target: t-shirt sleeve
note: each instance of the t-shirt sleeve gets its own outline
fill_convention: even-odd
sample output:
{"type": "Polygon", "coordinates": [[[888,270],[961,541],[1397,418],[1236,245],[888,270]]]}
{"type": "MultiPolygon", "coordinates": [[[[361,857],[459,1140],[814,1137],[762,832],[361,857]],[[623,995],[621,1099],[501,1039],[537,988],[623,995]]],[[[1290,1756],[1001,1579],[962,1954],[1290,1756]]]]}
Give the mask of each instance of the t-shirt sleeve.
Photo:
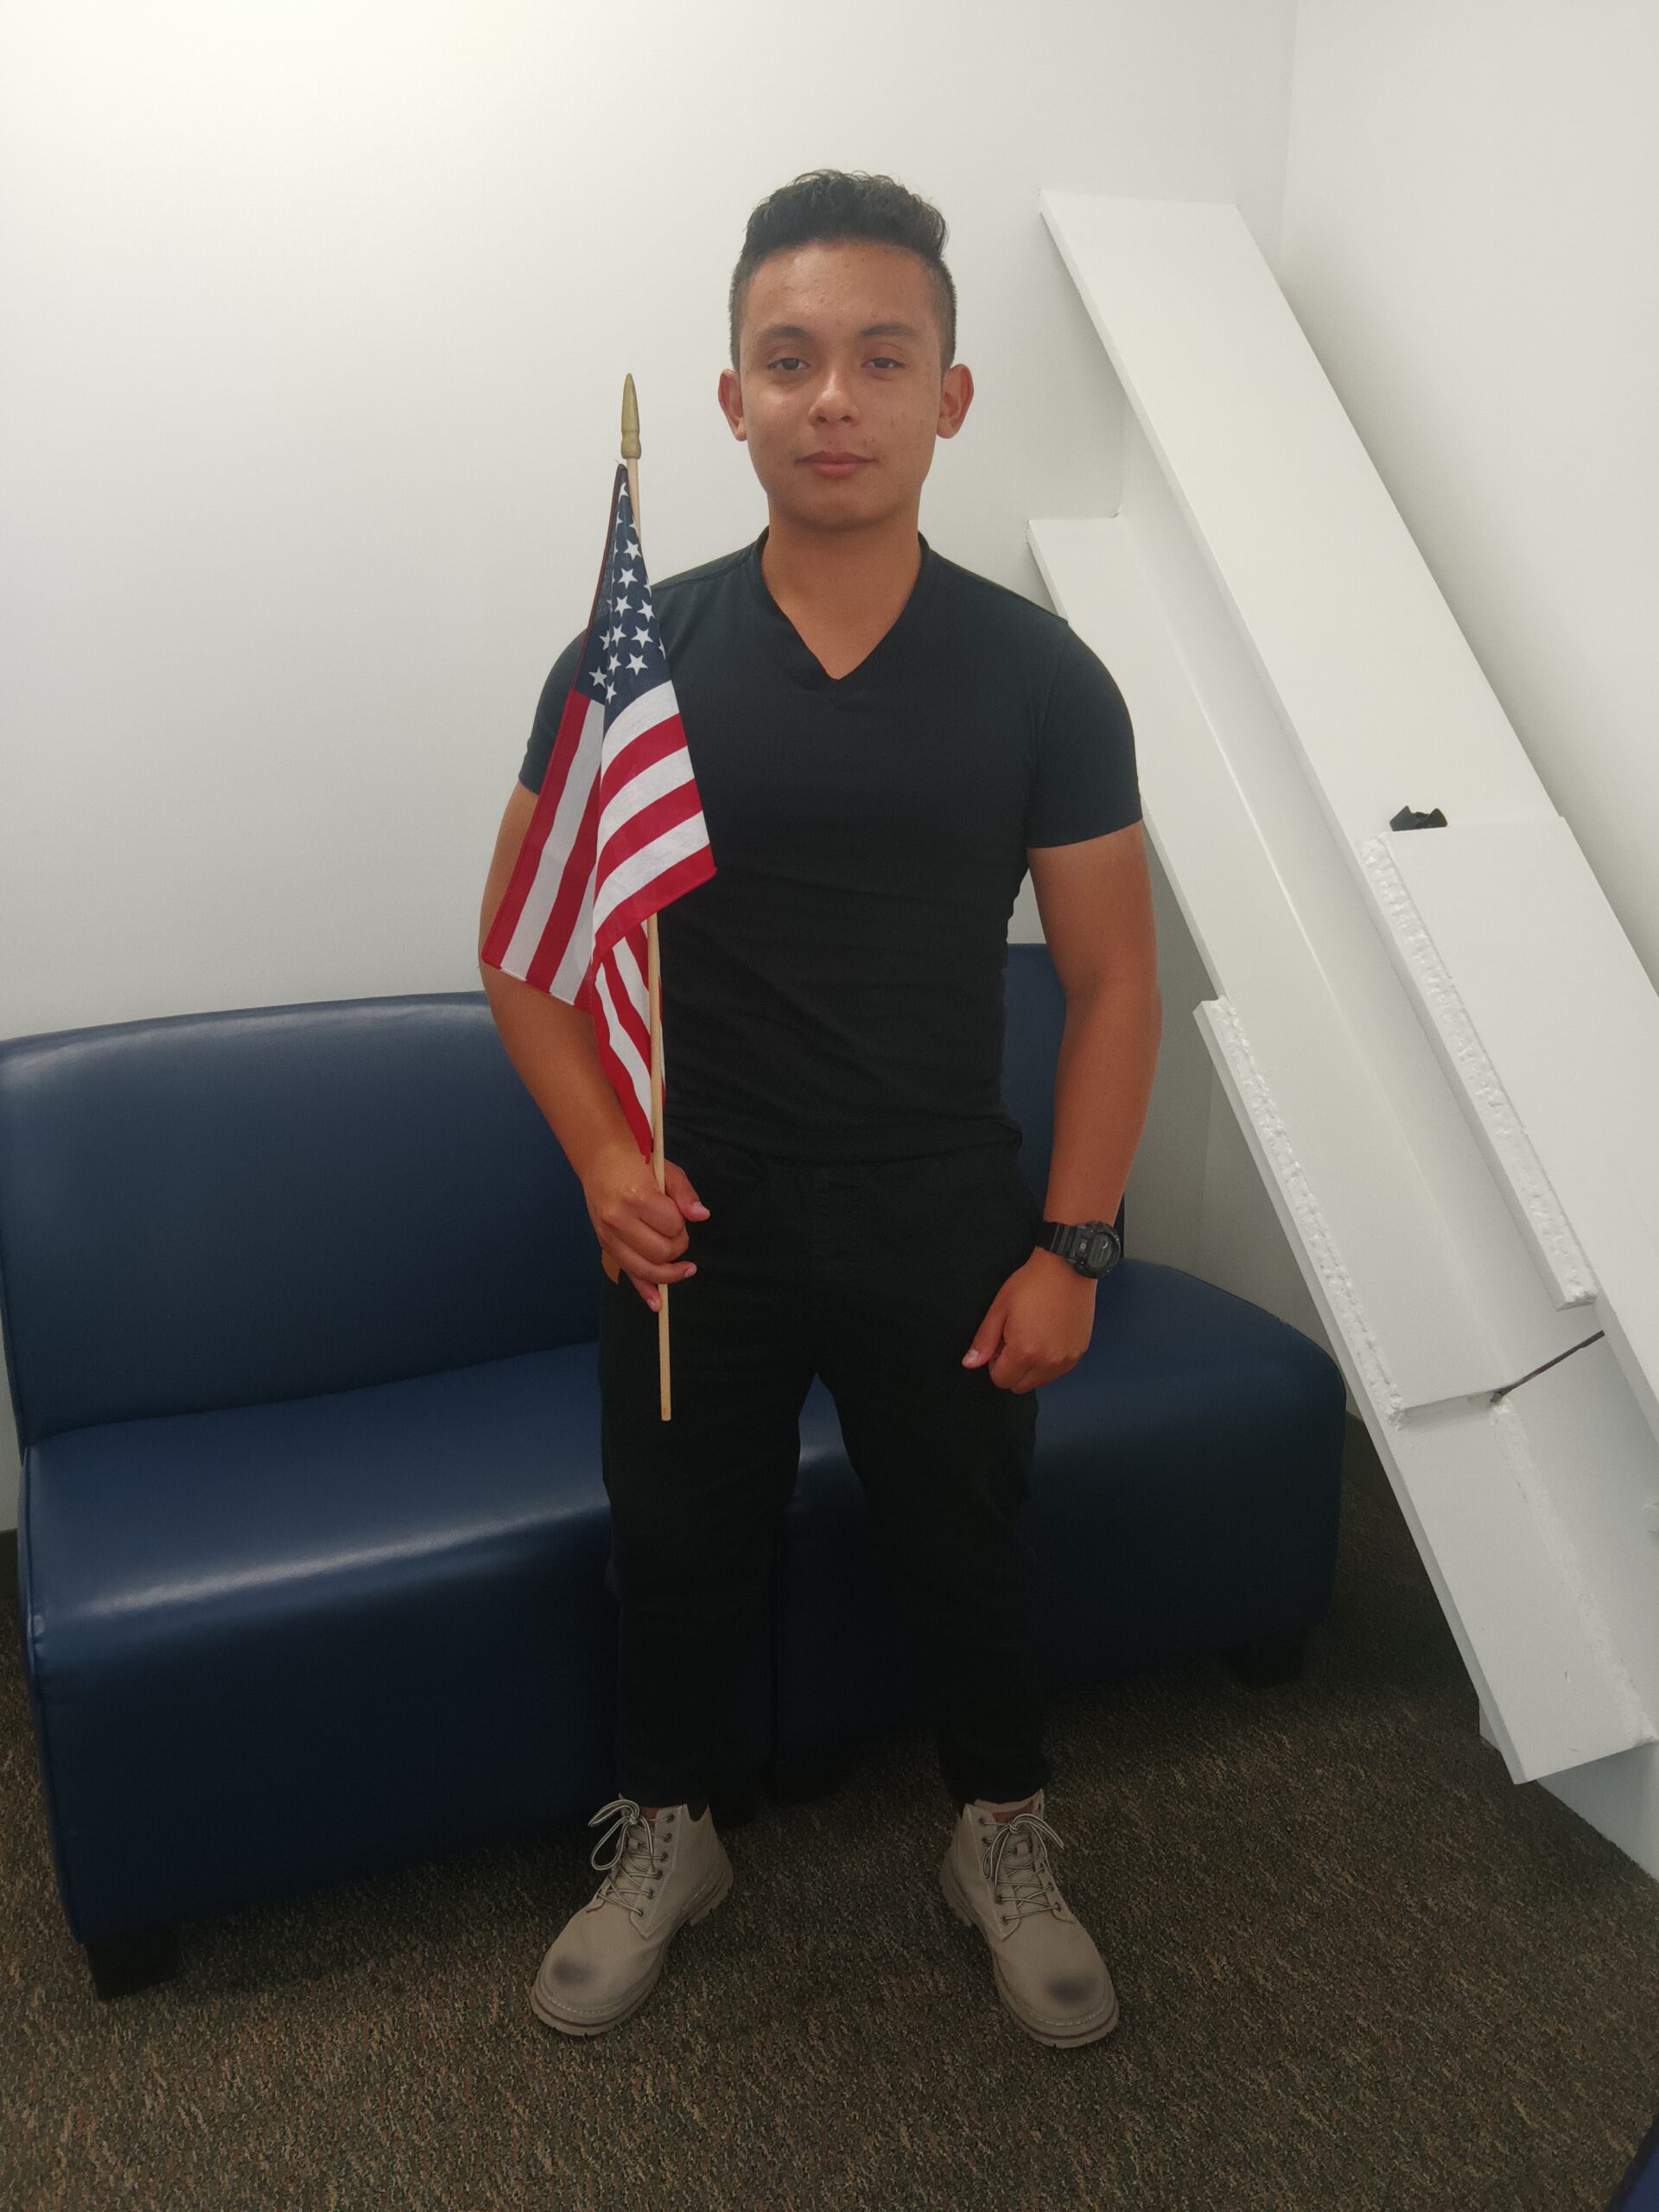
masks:
{"type": "Polygon", "coordinates": [[[587,634],[586,629],[572,639],[556,659],[543,686],[518,778],[520,784],[538,794],[558,733],[567,696],[575,678],[587,634]]]}
{"type": "Polygon", "coordinates": [[[1028,804],[1025,840],[1028,848],[1065,844],[1103,836],[1142,819],[1132,721],[1118,686],[1104,664],[1068,624],[1039,735],[1034,779],[1028,804]]]}

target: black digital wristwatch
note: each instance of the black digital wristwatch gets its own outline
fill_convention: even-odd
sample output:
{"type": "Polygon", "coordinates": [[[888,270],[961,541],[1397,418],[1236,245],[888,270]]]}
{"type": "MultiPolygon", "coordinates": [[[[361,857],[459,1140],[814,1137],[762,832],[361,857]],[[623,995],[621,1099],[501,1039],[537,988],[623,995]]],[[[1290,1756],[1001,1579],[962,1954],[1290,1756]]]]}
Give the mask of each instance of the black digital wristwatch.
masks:
{"type": "Polygon", "coordinates": [[[1074,1224],[1042,1221],[1037,1248],[1053,1251],[1067,1261],[1077,1274],[1096,1281],[1116,1265],[1122,1255],[1122,1242],[1113,1224],[1097,1220],[1074,1224]]]}

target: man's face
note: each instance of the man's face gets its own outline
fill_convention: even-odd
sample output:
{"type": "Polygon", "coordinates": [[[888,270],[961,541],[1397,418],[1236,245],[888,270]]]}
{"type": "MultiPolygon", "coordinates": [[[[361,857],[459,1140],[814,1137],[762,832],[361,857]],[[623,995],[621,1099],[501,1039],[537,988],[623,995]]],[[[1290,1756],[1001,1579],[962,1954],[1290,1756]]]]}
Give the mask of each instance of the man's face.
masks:
{"type": "Polygon", "coordinates": [[[972,397],[972,376],[961,362],[943,374],[928,272],[918,256],[903,249],[848,241],[810,245],[768,256],[752,277],[741,332],[740,374],[721,371],[720,402],[735,435],[746,442],[772,510],[810,528],[861,529],[917,508],[937,437],[955,435],[972,397]],[[837,472],[816,466],[810,456],[825,452],[857,457],[855,466],[837,472]]]}

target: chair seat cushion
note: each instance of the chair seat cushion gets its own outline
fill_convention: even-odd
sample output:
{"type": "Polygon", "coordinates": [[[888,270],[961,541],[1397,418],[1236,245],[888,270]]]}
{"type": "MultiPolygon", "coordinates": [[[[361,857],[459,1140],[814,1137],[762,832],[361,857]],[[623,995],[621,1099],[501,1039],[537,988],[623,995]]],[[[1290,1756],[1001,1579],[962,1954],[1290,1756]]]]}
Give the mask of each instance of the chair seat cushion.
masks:
{"type": "Polygon", "coordinates": [[[595,1346],[584,1343],[381,1385],[245,1408],[113,1423],[51,1437],[33,1447],[27,1529],[34,1663],[46,1683],[131,1662],[134,1638],[212,1642],[264,1622],[304,1618],[426,1583],[453,1584],[464,1560],[481,1577],[499,1573],[509,1554],[562,1546],[579,1526],[608,1549],[608,1510],[600,1471],[595,1346]]]}

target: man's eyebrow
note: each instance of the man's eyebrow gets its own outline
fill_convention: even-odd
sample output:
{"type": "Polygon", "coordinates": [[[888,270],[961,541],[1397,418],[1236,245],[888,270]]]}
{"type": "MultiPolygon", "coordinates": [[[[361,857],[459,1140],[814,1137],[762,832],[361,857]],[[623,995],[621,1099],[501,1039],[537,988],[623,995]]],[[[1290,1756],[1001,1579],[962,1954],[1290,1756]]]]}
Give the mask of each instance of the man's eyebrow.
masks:
{"type": "MultiPolygon", "coordinates": [[[[785,338],[808,340],[814,334],[803,326],[773,322],[757,334],[755,344],[764,346],[785,338]]],[[[919,335],[918,329],[906,322],[893,321],[867,325],[857,334],[861,338],[888,336],[916,340],[919,335]]]]}

